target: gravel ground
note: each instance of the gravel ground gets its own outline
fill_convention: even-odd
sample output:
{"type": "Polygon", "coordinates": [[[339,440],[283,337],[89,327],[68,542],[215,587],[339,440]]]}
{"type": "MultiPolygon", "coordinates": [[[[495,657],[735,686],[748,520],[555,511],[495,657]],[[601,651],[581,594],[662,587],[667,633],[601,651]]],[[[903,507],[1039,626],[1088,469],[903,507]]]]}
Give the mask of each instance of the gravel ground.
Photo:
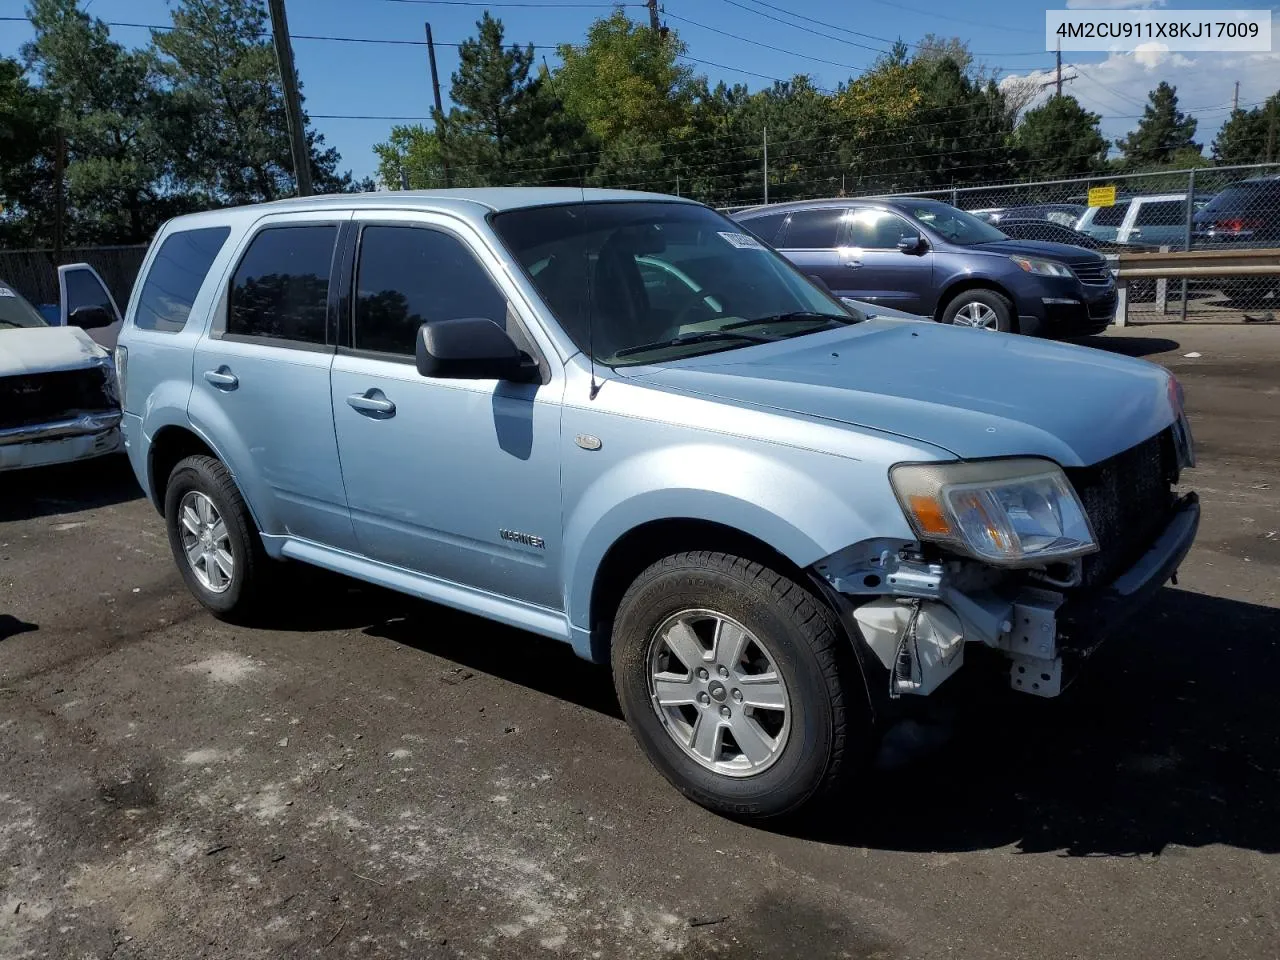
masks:
{"type": "Polygon", "coordinates": [[[161,524],[121,461],[0,477],[0,958],[354,957],[832,958],[1274,957],[1280,885],[1280,742],[1273,677],[1280,673],[1280,328],[1243,326],[1134,328],[1093,342],[1168,364],[1184,379],[1201,462],[1188,483],[1204,496],[1202,535],[1180,578],[1059,702],[981,698],[954,715],[948,743],[867,780],[842,807],[783,832],[758,830],[718,818],[682,800],[644,760],[620,718],[606,671],[575,660],[566,647],[453,612],[325,576],[307,579],[259,630],[218,624],[192,602],[174,569],[161,524]]]}

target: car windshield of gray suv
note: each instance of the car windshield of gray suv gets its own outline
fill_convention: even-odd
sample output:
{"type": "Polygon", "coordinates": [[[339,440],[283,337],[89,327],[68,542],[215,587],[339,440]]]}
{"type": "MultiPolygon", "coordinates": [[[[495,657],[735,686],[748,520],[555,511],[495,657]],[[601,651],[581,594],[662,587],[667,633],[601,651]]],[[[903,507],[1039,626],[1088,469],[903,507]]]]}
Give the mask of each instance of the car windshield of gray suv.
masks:
{"type": "Polygon", "coordinates": [[[960,245],[973,245],[1010,239],[1007,235],[989,224],[948,204],[937,201],[921,200],[905,201],[901,209],[945,238],[949,242],[960,245]]]}
{"type": "Polygon", "coordinates": [[[788,338],[852,323],[860,319],[801,275],[789,263],[731,221],[700,205],[654,201],[628,201],[525,208],[496,214],[491,221],[499,237],[522,266],[568,336],[578,348],[612,367],[669,360],[788,338]]]}

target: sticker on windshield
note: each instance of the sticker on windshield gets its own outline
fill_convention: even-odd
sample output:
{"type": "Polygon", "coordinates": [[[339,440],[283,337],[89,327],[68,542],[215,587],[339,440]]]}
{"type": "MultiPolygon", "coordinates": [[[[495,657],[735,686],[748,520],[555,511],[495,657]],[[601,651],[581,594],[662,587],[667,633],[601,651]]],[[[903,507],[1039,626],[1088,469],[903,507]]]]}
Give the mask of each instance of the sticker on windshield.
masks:
{"type": "Polygon", "coordinates": [[[733,232],[717,232],[721,237],[734,247],[740,249],[764,249],[761,243],[753,237],[746,234],[733,232]]]}
{"type": "Polygon", "coordinates": [[[12,298],[16,297],[16,293],[12,290],[0,284],[0,297],[8,297],[12,298]]]}

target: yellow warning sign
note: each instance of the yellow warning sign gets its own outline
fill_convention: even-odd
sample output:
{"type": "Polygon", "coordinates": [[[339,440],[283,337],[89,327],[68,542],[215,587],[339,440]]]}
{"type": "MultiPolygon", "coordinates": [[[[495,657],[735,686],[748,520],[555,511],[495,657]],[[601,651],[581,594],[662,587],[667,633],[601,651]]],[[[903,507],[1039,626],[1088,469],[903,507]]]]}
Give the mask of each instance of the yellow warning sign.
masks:
{"type": "Polygon", "coordinates": [[[1110,207],[1115,205],[1116,201],[1116,187],[1114,184],[1106,186],[1090,188],[1088,192],[1088,205],[1094,207],[1110,207]]]}

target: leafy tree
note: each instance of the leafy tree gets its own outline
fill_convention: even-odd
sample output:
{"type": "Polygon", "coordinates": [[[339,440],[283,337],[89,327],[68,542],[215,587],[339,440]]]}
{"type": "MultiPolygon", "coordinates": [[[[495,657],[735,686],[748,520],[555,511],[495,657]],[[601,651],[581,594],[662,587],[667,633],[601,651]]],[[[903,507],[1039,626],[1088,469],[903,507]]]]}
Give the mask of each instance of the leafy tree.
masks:
{"type": "Polygon", "coordinates": [[[28,12],[36,37],[22,48],[24,57],[56,105],[55,123],[65,136],[67,147],[66,177],[69,214],[68,240],[83,242],[144,242],[164,219],[187,208],[188,202],[173,182],[172,151],[161,134],[158,118],[165,114],[165,93],[160,85],[155,58],[146,51],[129,51],[110,39],[105,23],[78,10],[75,0],[32,0],[28,12]]]}
{"type": "Polygon", "coordinates": [[[1235,110],[1219,132],[1212,145],[1212,155],[1217,162],[1225,165],[1267,162],[1274,158],[1280,146],[1280,92],[1271,96],[1264,105],[1247,110],[1235,110]]]}
{"type": "MultiPolygon", "coordinates": [[[[282,84],[270,37],[267,14],[261,0],[179,0],[173,11],[173,30],[152,32],[162,71],[173,89],[164,123],[167,142],[179,146],[178,172],[217,202],[244,203],[270,200],[293,193],[294,173],[282,84]]],[[[352,188],[351,175],[337,173],[339,155],[306,123],[313,186],[317,193],[337,192],[352,188]]]]}
{"type": "Polygon", "coordinates": [[[673,32],[664,37],[630,20],[620,8],[609,17],[596,20],[589,29],[584,45],[561,44],[558,49],[562,64],[554,74],[555,87],[566,108],[582,120],[592,135],[607,144],[624,134],[640,135],[656,142],[672,139],[688,121],[693,89],[693,70],[677,61],[687,48],[673,32]]]}
{"type": "Polygon", "coordinates": [[[1167,164],[1178,151],[1193,150],[1199,154],[1201,148],[1194,140],[1198,120],[1179,111],[1176,88],[1163,81],[1149,95],[1149,101],[1135,130],[1116,144],[1123,153],[1126,165],[1130,167],[1138,167],[1167,164]]]}
{"type": "Polygon", "coordinates": [[[54,104],[46,94],[30,85],[20,64],[12,59],[0,58],[0,244],[16,246],[46,244],[52,241],[53,219],[43,214],[53,208],[53,153],[55,148],[50,132],[53,128],[54,104]]]}
{"type": "Polygon", "coordinates": [[[438,136],[423,125],[396,125],[387,140],[373,146],[379,160],[377,181],[386,188],[395,190],[406,186],[410,189],[434,189],[445,185],[442,148],[438,136]]]}
{"type": "Polygon", "coordinates": [[[1015,139],[1024,161],[1022,171],[1027,179],[1069,177],[1088,174],[1105,166],[1109,144],[1099,131],[1100,116],[1083,109],[1074,97],[1067,95],[1055,95],[1042,105],[1026,112],[1021,123],[1016,129],[1015,139]]]}

